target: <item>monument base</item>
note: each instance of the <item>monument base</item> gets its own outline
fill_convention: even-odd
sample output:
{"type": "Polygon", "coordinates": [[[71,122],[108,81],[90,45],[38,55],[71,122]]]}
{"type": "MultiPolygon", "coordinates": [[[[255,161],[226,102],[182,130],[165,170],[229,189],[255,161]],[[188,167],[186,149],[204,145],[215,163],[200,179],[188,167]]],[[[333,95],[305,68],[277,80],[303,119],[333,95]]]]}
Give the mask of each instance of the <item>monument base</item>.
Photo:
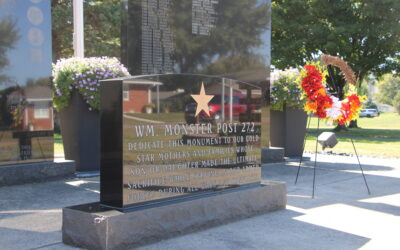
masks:
{"type": "Polygon", "coordinates": [[[132,212],[126,213],[100,207],[99,203],[93,203],[63,208],[63,223],[62,230],[64,243],[75,246],[92,249],[125,249],[158,241],[177,235],[184,234],[236,220],[276,210],[285,209],[287,201],[286,192],[286,187],[284,183],[267,181],[258,187],[227,192],[221,192],[221,194],[160,206],[147,208],[132,212]]]}
{"type": "Polygon", "coordinates": [[[59,178],[67,177],[71,176],[72,177],[75,171],[75,163],[71,161],[53,162],[47,161],[49,162],[41,162],[20,164],[8,165],[0,166],[0,187],[3,186],[17,185],[35,182],[40,182],[47,181],[59,178]]]}
{"type": "Polygon", "coordinates": [[[267,148],[262,148],[261,151],[261,163],[263,164],[268,163],[272,163],[281,162],[285,161],[284,156],[285,152],[284,148],[280,147],[269,147],[267,148]]]}

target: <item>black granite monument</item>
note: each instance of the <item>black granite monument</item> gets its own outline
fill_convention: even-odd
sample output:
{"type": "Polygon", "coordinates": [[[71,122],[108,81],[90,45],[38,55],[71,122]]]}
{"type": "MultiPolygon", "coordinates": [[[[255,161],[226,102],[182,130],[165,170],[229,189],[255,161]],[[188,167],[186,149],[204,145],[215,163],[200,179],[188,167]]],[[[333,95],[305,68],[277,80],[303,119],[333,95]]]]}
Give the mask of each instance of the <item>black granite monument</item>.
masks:
{"type": "Polygon", "coordinates": [[[53,124],[52,95],[50,87],[51,65],[51,24],[50,1],[20,1],[2,0],[0,4],[0,132],[0,165],[5,165],[49,161],[53,161],[53,124]]]}
{"type": "Polygon", "coordinates": [[[119,209],[123,209],[151,204],[241,187],[259,186],[261,174],[260,164],[262,93],[258,86],[226,78],[187,74],[170,74],[104,81],[101,87],[101,156],[101,204],[119,209]],[[130,112],[131,101],[124,98],[124,94],[135,100],[135,91],[129,90],[131,86],[139,86],[147,83],[158,84],[148,90],[154,98],[155,110],[152,114],[130,112]],[[177,89],[180,82],[188,86],[182,91],[161,91],[158,89],[177,89]]]}
{"type": "Polygon", "coordinates": [[[250,0],[243,1],[221,0],[126,0],[124,7],[122,38],[122,60],[132,74],[141,76],[116,82],[109,81],[102,86],[102,143],[101,204],[121,208],[171,199],[243,186],[259,185],[261,177],[260,166],[260,148],[268,146],[269,136],[266,132],[269,126],[266,102],[266,93],[269,74],[270,48],[270,1],[250,0]],[[144,86],[146,82],[155,84],[148,86],[148,102],[154,103],[154,112],[150,114],[137,114],[142,110],[132,110],[130,102],[140,102],[139,93],[133,91],[134,86],[144,86]],[[192,95],[199,95],[203,91],[206,99],[198,101],[192,95]]]}
{"type": "Polygon", "coordinates": [[[101,82],[101,155],[100,202],[65,208],[63,212],[63,242],[77,246],[102,249],[125,248],[165,238],[184,232],[189,232],[228,221],[270,211],[284,208],[286,204],[286,189],[283,183],[261,182],[261,148],[269,145],[269,109],[266,103],[269,76],[270,54],[270,0],[126,0],[123,5],[122,46],[122,60],[134,77],[106,80],[101,82]]]}

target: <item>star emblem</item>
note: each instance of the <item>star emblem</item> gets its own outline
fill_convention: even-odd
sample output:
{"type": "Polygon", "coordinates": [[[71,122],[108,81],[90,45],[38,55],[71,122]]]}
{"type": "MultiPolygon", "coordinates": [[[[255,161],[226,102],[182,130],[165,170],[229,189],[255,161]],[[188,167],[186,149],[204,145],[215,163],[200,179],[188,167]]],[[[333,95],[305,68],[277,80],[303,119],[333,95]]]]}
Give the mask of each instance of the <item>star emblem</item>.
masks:
{"type": "Polygon", "coordinates": [[[191,95],[192,98],[197,102],[197,106],[195,116],[196,117],[203,109],[207,115],[210,116],[208,104],[210,100],[215,96],[213,95],[206,95],[204,87],[204,85],[202,82],[200,93],[199,95],[191,95]]]}

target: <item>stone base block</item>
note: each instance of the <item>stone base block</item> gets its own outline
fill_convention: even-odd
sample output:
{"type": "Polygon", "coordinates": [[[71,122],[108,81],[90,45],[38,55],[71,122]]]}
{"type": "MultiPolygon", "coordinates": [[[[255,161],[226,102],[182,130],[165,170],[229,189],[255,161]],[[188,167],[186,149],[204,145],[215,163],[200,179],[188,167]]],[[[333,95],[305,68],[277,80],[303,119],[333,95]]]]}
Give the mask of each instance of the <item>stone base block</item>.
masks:
{"type": "Polygon", "coordinates": [[[278,182],[264,182],[261,186],[237,191],[227,191],[214,195],[201,198],[183,201],[156,207],[146,207],[140,210],[125,213],[100,207],[98,203],[87,204],[64,208],[62,231],[64,243],[79,247],[91,249],[125,249],[158,241],[175,236],[222,224],[231,221],[285,208],[287,203],[286,184],[278,182]]]}
{"type": "Polygon", "coordinates": [[[75,165],[73,161],[65,161],[61,162],[43,162],[20,164],[8,165],[4,166],[0,166],[0,186],[18,185],[27,183],[48,181],[53,179],[70,176],[73,176],[75,169],[75,165]]]}
{"type": "Polygon", "coordinates": [[[285,152],[284,148],[280,147],[271,147],[267,148],[262,148],[261,153],[261,162],[264,163],[268,163],[281,162],[285,160],[284,157],[285,152]]]}

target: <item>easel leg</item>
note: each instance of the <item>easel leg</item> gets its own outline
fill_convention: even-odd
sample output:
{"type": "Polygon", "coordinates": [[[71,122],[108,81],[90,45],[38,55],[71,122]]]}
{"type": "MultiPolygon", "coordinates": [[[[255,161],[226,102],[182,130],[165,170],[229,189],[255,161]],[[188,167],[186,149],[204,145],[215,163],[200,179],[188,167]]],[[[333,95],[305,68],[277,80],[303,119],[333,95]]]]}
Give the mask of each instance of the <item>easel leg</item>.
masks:
{"type": "Polygon", "coordinates": [[[302,153],[300,159],[299,165],[297,171],[295,182],[295,186],[297,184],[298,178],[300,171],[301,166],[303,158],[304,151],[305,147],[306,139],[308,135],[308,132],[307,132],[309,128],[311,120],[311,112],[310,115],[308,117],[308,121],[305,135],[302,148],[302,153]]]}
{"type": "Polygon", "coordinates": [[[364,174],[363,169],[360,162],[356,149],[354,142],[352,138],[350,138],[353,146],[354,151],[356,155],[360,169],[365,183],[369,196],[371,194],[370,191],[369,187],[367,183],[366,178],[364,174]]]}
{"type": "Polygon", "coordinates": [[[312,198],[314,198],[315,189],[315,185],[316,169],[317,158],[318,142],[318,138],[319,130],[320,120],[318,117],[317,133],[316,141],[315,156],[314,166],[313,181],[313,187],[312,198]]]}

